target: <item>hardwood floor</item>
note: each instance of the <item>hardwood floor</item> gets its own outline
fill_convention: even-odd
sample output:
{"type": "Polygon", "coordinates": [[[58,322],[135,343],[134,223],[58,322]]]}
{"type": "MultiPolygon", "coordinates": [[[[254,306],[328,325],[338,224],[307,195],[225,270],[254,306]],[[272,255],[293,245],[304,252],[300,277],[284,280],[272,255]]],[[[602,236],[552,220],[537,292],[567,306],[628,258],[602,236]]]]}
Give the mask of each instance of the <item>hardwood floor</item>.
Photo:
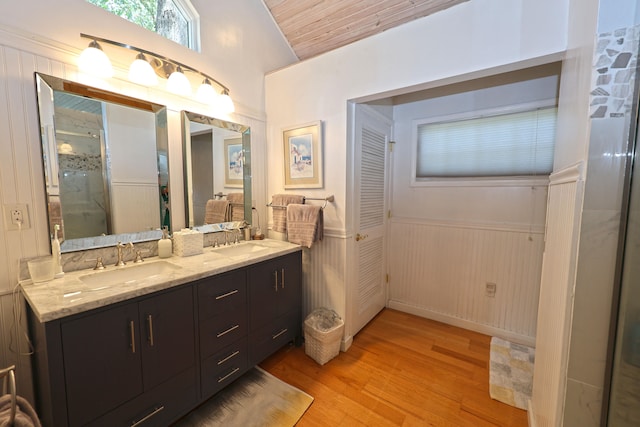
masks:
{"type": "Polygon", "coordinates": [[[314,397],[314,401],[297,426],[527,426],[527,415],[524,411],[491,399],[489,395],[489,357],[490,337],[485,335],[386,308],[355,337],[351,348],[322,366],[305,354],[304,347],[286,347],[262,363],[261,367],[286,382],[299,388],[314,397]]]}

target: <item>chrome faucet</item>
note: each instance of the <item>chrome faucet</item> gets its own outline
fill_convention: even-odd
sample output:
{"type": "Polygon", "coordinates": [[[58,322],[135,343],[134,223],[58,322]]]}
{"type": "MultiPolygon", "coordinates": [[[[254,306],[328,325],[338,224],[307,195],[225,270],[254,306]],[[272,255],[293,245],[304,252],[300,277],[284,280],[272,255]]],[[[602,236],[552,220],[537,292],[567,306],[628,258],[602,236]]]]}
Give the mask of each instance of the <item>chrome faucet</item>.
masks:
{"type": "Polygon", "coordinates": [[[123,249],[127,248],[133,249],[134,246],[132,242],[130,242],[126,244],[122,244],[121,242],[117,242],[116,246],[117,250],[117,262],[114,266],[123,266],[127,264],[124,260],[123,251],[123,249]]]}

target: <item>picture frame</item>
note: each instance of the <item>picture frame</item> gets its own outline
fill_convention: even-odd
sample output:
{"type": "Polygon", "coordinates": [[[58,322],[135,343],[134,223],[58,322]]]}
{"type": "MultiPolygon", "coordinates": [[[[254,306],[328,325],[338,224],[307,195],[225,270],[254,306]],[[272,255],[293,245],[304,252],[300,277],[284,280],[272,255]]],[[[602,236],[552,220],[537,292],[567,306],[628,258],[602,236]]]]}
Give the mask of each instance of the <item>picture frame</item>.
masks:
{"type": "Polygon", "coordinates": [[[243,176],[244,154],[242,140],[241,138],[224,139],[225,167],[225,187],[236,188],[243,188],[243,176]]]}
{"type": "Polygon", "coordinates": [[[284,189],[299,188],[323,188],[323,154],[322,121],[316,121],[302,125],[283,129],[284,169],[284,189]]]}

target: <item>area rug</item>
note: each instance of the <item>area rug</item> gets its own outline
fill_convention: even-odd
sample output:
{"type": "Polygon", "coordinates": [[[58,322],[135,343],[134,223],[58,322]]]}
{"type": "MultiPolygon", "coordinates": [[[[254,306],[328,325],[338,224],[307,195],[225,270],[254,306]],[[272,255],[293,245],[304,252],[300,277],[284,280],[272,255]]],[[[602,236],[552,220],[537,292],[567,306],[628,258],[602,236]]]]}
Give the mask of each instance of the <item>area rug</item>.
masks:
{"type": "Polygon", "coordinates": [[[313,402],[313,397],[282,381],[258,367],[254,367],[241,377],[186,416],[173,425],[177,427],[199,427],[220,426],[231,427],[235,426],[250,427],[289,427],[294,426],[313,402]]]}
{"type": "Polygon", "coordinates": [[[509,342],[492,336],[490,350],[490,394],[491,398],[521,409],[527,409],[528,402],[531,398],[535,349],[526,346],[509,342]]]}

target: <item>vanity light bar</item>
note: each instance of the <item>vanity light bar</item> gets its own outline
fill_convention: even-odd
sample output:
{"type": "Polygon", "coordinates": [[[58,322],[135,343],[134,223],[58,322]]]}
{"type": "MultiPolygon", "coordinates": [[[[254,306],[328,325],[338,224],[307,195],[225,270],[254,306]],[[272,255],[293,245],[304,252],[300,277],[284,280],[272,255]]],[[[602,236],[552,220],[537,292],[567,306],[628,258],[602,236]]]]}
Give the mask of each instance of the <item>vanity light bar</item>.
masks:
{"type": "MultiPolygon", "coordinates": [[[[217,80],[210,76],[194,68],[182,63],[151,51],[134,46],[99,37],[93,36],[88,34],[80,33],[81,38],[91,39],[89,47],[101,50],[98,43],[103,43],[137,52],[136,59],[144,58],[149,64],[157,75],[167,80],[171,75],[177,72],[180,73],[187,71],[199,75],[203,81],[202,85],[209,85],[213,82],[222,89],[218,97],[228,97],[229,89],[217,80]]],[[[227,107],[228,112],[233,112],[233,106],[231,103],[231,107],[227,107]]]]}

